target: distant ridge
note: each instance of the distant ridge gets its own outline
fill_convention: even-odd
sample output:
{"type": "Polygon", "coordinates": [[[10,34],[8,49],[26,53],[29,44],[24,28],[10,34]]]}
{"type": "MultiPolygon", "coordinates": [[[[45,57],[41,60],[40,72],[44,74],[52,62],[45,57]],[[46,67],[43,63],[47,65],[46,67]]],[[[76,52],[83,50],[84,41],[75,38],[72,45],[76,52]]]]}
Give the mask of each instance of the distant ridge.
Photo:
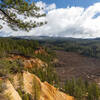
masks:
{"type": "Polygon", "coordinates": [[[36,40],[44,40],[51,39],[55,39],[60,40],[58,39],[69,40],[100,40],[100,38],[84,38],[86,39],[82,38],[78,38],[68,37],[61,37],[47,36],[9,36],[12,38],[18,38],[23,39],[36,40]]]}

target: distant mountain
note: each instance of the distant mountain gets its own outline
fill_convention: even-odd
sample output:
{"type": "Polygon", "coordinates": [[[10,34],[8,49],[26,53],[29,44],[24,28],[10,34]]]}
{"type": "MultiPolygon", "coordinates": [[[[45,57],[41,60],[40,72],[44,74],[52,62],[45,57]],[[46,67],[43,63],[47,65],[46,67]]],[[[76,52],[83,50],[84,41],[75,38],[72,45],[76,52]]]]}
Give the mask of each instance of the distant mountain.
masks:
{"type": "Polygon", "coordinates": [[[12,36],[11,38],[18,38],[23,39],[36,40],[100,40],[100,38],[87,38],[85,39],[79,38],[65,37],[57,37],[43,36],[15,36],[17,37],[12,36]]]}

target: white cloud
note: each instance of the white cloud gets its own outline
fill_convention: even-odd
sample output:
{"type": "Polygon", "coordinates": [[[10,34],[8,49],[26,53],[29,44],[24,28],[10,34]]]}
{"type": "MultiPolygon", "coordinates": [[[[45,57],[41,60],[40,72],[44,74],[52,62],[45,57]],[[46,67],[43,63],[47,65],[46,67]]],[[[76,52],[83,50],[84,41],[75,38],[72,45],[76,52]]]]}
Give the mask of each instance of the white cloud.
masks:
{"type": "Polygon", "coordinates": [[[56,9],[56,4],[55,3],[48,5],[45,3],[41,1],[40,1],[36,3],[36,7],[37,5],[42,11],[46,11],[47,12],[51,10],[56,9]]]}
{"type": "Polygon", "coordinates": [[[42,12],[46,11],[48,11],[46,18],[43,19],[44,20],[46,19],[48,22],[49,23],[41,27],[36,28],[30,31],[29,33],[21,31],[15,32],[10,29],[5,25],[4,29],[2,29],[0,34],[1,35],[2,35],[1,33],[4,33],[4,36],[9,35],[17,36],[22,35],[26,35],[30,36],[33,35],[37,36],[41,35],[48,36],[60,36],[81,38],[91,38],[100,37],[100,16],[95,17],[96,14],[100,13],[100,3],[95,3],[95,4],[91,6],[86,9],[81,7],[74,7],[68,8],[70,7],[65,8],[61,8],[57,9],[55,4],[47,5],[46,4],[42,2],[38,2],[37,5],[38,6],[44,9],[40,11],[42,12]]]}

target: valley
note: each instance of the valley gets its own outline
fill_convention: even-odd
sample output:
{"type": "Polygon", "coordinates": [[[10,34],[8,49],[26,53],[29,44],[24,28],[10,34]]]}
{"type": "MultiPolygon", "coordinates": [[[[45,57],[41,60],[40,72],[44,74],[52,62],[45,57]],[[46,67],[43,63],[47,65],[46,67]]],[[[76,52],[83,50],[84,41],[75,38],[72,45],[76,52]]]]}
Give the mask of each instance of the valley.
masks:
{"type": "Polygon", "coordinates": [[[100,0],[0,0],[0,100],[100,100],[100,27],[99,23],[100,19],[100,0]]]}
{"type": "Polygon", "coordinates": [[[100,59],[93,58],[80,55],[80,54],[72,52],[59,51],[55,51],[58,59],[58,61],[55,65],[58,75],[59,76],[62,83],[66,82],[66,80],[69,80],[73,78],[81,78],[85,80],[92,81],[94,81],[98,83],[99,85],[100,81],[100,59]]]}
{"type": "Polygon", "coordinates": [[[0,38],[0,98],[2,98],[2,100],[14,100],[99,100],[100,96],[100,82],[99,84],[100,78],[99,74],[100,72],[100,67],[99,49],[100,51],[99,45],[99,41],[90,40],[86,40],[86,42],[75,39],[76,40],[68,39],[56,39],[36,40],[17,38],[0,38]],[[93,44],[90,43],[92,42],[93,44]]]}

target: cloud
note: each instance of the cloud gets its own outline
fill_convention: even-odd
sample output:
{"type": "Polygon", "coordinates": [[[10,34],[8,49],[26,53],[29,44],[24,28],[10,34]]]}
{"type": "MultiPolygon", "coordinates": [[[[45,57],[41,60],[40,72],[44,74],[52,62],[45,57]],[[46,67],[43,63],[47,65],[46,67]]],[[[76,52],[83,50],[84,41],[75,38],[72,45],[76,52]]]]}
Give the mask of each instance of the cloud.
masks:
{"type": "Polygon", "coordinates": [[[91,38],[100,37],[100,15],[99,17],[100,9],[100,3],[96,3],[93,5],[92,5],[85,9],[86,8],[78,7],[74,7],[60,8],[56,8],[56,5],[54,4],[48,5],[42,2],[37,2],[37,6],[38,6],[42,8],[41,11],[42,12],[46,11],[47,13],[47,14],[46,18],[43,18],[43,20],[47,20],[48,22],[47,24],[41,27],[36,28],[30,31],[29,33],[21,31],[15,32],[10,29],[5,25],[4,29],[1,30],[0,33],[1,36],[11,36],[9,35],[16,36],[23,36],[21,35],[34,36],[32,35],[38,36],[42,35],[43,36],[57,36],[66,37],[83,38],[91,38]],[[6,35],[1,35],[4,34],[6,35]]]}
{"type": "Polygon", "coordinates": [[[41,10],[45,12],[45,11],[48,12],[52,10],[56,9],[56,4],[55,3],[48,5],[45,3],[41,1],[40,1],[36,3],[36,7],[37,5],[41,10]]]}

